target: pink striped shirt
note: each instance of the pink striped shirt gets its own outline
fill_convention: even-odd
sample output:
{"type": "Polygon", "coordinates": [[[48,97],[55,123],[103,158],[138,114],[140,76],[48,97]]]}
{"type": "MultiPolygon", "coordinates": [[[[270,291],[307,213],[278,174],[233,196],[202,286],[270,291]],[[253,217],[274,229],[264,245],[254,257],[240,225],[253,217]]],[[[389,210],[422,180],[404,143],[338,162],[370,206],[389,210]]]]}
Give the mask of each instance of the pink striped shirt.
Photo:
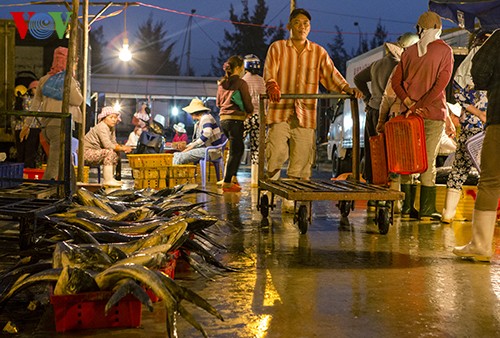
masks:
{"type": "MultiPolygon", "coordinates": [[[[299,53],[290,39],[276,41],[270,45],[265,61],[264,76],[267,85],[273,82],[277,83],[282,94],[318,94],[319,82],[329,91],[340,93],[349,84],[334,66],[333,62],[324,48],[317,44],[307,40],[305,48],[299,53]]],[[[267,116],[267,124],[286,122],[291,114],[295,111],[301,127],[316,129],[316,117],[317,99],[282,99],[277,103],[269,103],[269,108],[267,116]]]]}

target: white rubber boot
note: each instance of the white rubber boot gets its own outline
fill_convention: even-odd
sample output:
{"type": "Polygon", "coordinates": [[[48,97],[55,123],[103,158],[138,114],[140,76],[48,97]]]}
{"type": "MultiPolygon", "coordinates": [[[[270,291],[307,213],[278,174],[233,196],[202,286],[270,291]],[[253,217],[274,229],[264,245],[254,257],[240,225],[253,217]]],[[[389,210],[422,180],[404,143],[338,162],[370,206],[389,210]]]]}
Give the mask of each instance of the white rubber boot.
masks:
{"type": "Polygon", "coordinates": [[[114,169],[112,165],[104,165],[103,168],[103,178],[104,176],[103,185],[106,186],[121,186],[122,182],[114,179],[114,169]]]}
{"type": "Polygon", "coordinates": [[[472,220],[472,239],[467,245],[456,247],[452,250],[454,254],[461,257],[468,257],[478,261],[484,261],[489,262],[493,253],[492,244],[496,222],[496,211],[483,211],[475,209],[474,208],[472,220]]]}
{"type": "Polygon", "coordinates": [[[456,213],[456,209],[461,197],[461,190],[450,188],[447,189],[447,190],[444,209],[443,209],[442,213],[441,222],[446,223],[448,224],[453,222],[456,213]]]}
{"type": "MultiPolygon", "coordinates": [[[[390,181],[390,189],[393,190],[400,191],[400,185],[401,187],[400,180],[400,176],[398,176],[398,178],[390,181]]],[[[401,214],[402,205],[403,201],[401,200],[397,200],[395,201],[394,202],[394,212],[399,214],[400,212],[401,214]]]]}
{"type": "Polygon", "coordinates": [[[251,187],[258,187],[258,164],[251,164],[251,187]]]}

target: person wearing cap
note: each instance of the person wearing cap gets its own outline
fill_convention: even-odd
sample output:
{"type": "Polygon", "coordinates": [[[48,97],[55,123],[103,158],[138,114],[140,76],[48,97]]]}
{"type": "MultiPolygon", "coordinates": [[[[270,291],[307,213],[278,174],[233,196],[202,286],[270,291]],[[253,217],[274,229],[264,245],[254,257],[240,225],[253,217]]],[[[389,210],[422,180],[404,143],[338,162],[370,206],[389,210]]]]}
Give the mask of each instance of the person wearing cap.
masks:
{"type": "Polygon", "coordinates": [[[477,32],[472,42],[467,56],[461,63],[455,72],[452,85],[454,97],[461,110],[459,114],[460,118],[460,130],[457,141],[457,146],[451,171],[448,176],[446,197],[441,220],[444,223],[451,223],[455,217],[456,209],[462,194],[462,187],[468,177],[473,164],[472,160],[466,149],[466,143],[468,139],[484,130],[484,124],[486,121],[486,110],[488,105],[487,92],[483,90],[476,90],[474,84],[470,71],[472,64],[472,59],[488,36],[487,32],[477,32]]]}
{"type": "MultiPolygon", "coordinates": [[[[400,63],[396,66],[391,83],[395,93],[401,101],[400,112],[406,114],[415,113],[421,116],[424,122],[428,169],[420,175],[421,186],[420,191],[420,208],[418,216],[421,221],[439,221],[441,216],[436,209],[436,159],[438,155],[441,136],[445,127],[445,121],[448,115],[445,89],[451,78],[454,60],[452,49],[447,43],[440,39],[442,24],[438,14],[429,11],[423,13],[419,18],[416,26],[419,37],[419,41],[405,50],[402,55],[400,63]]],[[[401,185],[413,183],[401,181],[401,185]]]]}
{"type": "MultiPolygon", "coordinates": [[[[385,132],[385,123],[390,119],[400,114],[399,110],[401,102],[396,95],[392,87],[392,77],[396,67],[394,67],[387,81],[381,100],[379,108],[379,115],[376,127],[376,132],[379,134],[385,132]]],[[[394,205],[394,211],[397,213],[401,213],[402,218],[418,218],[418,210],[409,207],[413,204],[414,197],[410,191],[413,187],[410,185],[401,185],[401,181],[409,182],[417,179],[414,175],[407,175],[402,179],[402,175],[391,173],[389,174],[390,182],[390,188],[394,190],[400,190],[405,192],[405,201],[401,204],[398,200],[394,205]]],[[[396,45],[402,48],[396,52],[397,58],[399,63],[403,51],[418,41],[418,34],[407,32],[398,37],[396,45]]],[[[414,187],[416,190],[416,185],[414,187]]]]}
{"type": "Polygon", "coordinates": [[[245,120],[244,125],[244,133],[243,138],[245,139],[247,135],[249,135],[251,160],[251,186],[255,188],[258,184],[258,163],[259,131],[259,94],[266,94],[266,86],[263,77],[259,74],[261,70],[261,63],[259,58],[256,55],[250,54],[244,57],[244,63],[245,73],[242,78],[248,85],[249,90],[254,108],[253,113],[249,119],[245,120]]]}
{"type": "MultiPolygon", "coordinates": [[[[205,155],[205,147],[210,146],[214,146],[222,144],[225,140],[220,128],[214,118],[210,113],[210,109],[205,106],[203,102],[197,98],[193,98],[188,106],[182,108],[185,112],[189,113],[194,121],[198,121],[193,142],[189,143],[183,151],[174,153],[173,162],[174,165],[191,163],[198,163],[205,155]]],[[[221,157],[223,153],[218,149],[213,149],[214,151],[209,151],[209,156],[214,160],[221,157]]]]}
{"type": "MultiPolygon", "coordinates": [[[[395,43],[385,42],[385,55],[382,59],[375,61],[354,76],[354,83],[359,90],[363,93],[364,97],[366,116],[364,134],[364,164],[363,177],[367,183],[373,183],[372,164],[370,146],[370,137],[377,135],[376,127],[379,119],[379,111],[383,95],[389,79],[396,65],[399,63],[401,55],[405,47],[414,44],[418,40],[418,36],[414,35],[410,35],[405,39],[401,38],[395,43]],[[368,83],[371,84],[369,88],[368,83]]],[[[368,207],[374,207],[376,203],[375,201],[368,201],[368,207]]]]}
{"type": "MultiPolygon", "coordinates": [[[[30,111],[55,112],[62,112],[62,100],[43,95],[43,88],[47,80],[53,76],[66,70],[68,51],[67,47],[58,47],[54,50],[52,66],[49,71],[45,76],[41,77],[31,104],[30,111]]],[[[42,180],[58,179],[59,169],[59,163],[61,140],[61,119],[57,118],[40,118],[41,128],[41,133],[43,137],[49,145],[49,150],[46,168],[42,180]]],[[[74,78],[74,72],[71,78],[69,96],[69,111],[72,115],[73,121],[80,123],[82,122],[82,115],[80,110],[80,106],[83,102],[83,98],[78,81],[74,78]]],[[[34,122],[34,117],[27,117],[20,135],[22,141],[29,136],[30,128],[34,122]]],[[[71,175],[74,172],[70,170],[71,175]]]]}
{"type": "Polygon", "coordinates": [[[175,130],[175,134],[172,140],[172,142],[188,142],[188,138],[185,127],[185,124],[181,122],[174,124],[173,129],[175,130]]]}
{"type": "Polygon", "coordinates": [[[116,139],[116,125],[120,120],[120,112],[116,111],[112,106],[104,106],[98,116],[98,124],[90,129],[85,136],[84,141],[84,160],[87,165],[98,165],[103,164],[103,185],[108,186],[120,186],[123,182],[115,180],[114,175],[115,170],[114,166],[118,164],[119,157],[118,152],[131,153],[132,147],[125,145],[120,145],[116,139]]]}
{"type": "MultiPolygon", "coordinates": [[[[313,161],[315,157],[315,136],[317,109],[317,99],[281,99],[281,94],[318,94],[320,82],[328,91],[351,94],[361,99],[362,93],[358,90],[350,86],[335,66],[328,53],[323,47],[307,39],[311,26],[311,15],[305,9],[297,8],[290,13],[287,29],[291,32],[289,39],[276,41],[271,44],[268,50],[264,67],[264,79],[266,83],[266,91],[270,100],[267,115],[268,135],[266,143],[267,171],[267,176],[274,180],[279,178],[281,169],[284,163],[289,160],[287,172],[288,177],[298,179],[307,179],[311,177],[313,161]]],[[[285,211],[289,211],[293,205],[293,201],[285,202],[285,211]]]]}
{"type": "Polygon", "coordinates": [[[500,155],[498,148],[500,140],[500,29],[496,29],[492,34],[482,45],[472,59],[471,75],[476,90],[487,90],[488,105],[486,114],[485,135],[481,152],[481,175],[479,179],[477,195],[472,216],[472,238],[466,245],[454,247],[453,253],[458,256],[479,261],[490,261],[493,251],[494,234],[497,221],[497,208],[500,195],[500,155]]]}

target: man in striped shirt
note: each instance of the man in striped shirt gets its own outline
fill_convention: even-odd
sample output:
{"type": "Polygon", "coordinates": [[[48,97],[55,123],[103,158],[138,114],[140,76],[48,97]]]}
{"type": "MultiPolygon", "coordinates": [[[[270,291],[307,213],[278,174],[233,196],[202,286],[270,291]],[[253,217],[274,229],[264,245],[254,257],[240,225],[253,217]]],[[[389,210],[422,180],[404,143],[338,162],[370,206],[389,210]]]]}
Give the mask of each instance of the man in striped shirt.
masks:
{"type": "Polygon", "coordinates": [[[268,177],[278,179],[280,170],[287,159],[289,160],[287,174],[289,178],[304,179],[309,179],[311,175],[311,169],[315,153],[315,136],[317,99],[280,99],[282,94],[318,94],[319,82],[329,91],[346,93],[361,98],[363,94],[355,88],[351,88],[345,79],[335,67],[326,50],[322,47],[312,42],[307,39],[310,29],[311,16],[305,9],[294,9],[290,15],[287,28],[290,32],[290,38],[286,40],[280,40],[271,44],[266,57],[264,71],[264,78],[270,101],[267,117],[267,122],[269,129],[266,150],[268,177]]]}

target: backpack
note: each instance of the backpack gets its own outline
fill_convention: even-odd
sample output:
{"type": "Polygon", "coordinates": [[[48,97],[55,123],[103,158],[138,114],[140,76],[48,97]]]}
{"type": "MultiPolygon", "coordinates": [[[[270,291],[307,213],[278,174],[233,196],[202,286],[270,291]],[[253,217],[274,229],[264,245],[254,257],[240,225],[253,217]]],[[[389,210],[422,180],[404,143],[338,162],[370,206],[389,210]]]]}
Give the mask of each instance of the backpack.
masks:
{"type": "Polygon", "coordinates": [[[42,88],[42,94],[47,97],[62,101],[63,97],[64,87],[64,80],[66,72],[62,71],[55,74],[48,78],[44,84],[42,88]]]}
{"type": "Polygon", "coordinates": [[[162,153],[164,149],[164,140],[162,136],[155,133],[150,132],[146,131],[143,131],[140,136],[135,153],[138,154],[151,154],[162,153]]]}

